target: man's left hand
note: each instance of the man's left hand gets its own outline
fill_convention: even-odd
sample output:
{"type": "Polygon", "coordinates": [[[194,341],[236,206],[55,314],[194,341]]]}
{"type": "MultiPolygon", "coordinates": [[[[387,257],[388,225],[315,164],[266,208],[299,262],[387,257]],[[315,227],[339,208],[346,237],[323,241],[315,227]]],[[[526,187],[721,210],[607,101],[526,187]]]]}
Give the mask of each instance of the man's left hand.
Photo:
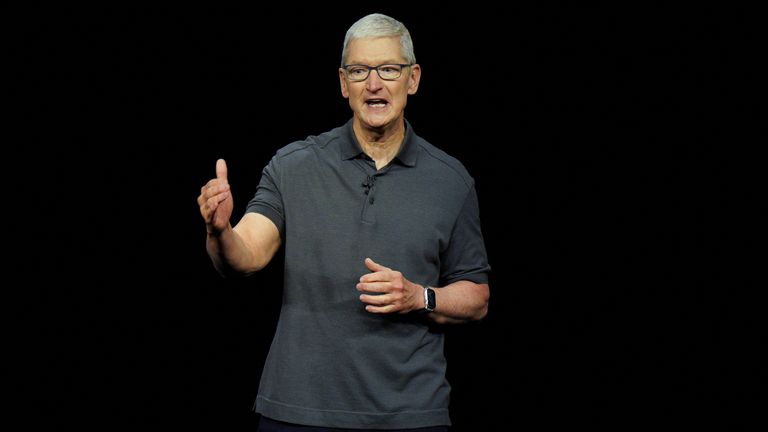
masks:
{"type": "Polygon", "coordinates": [[[366,306],[366,311],[373,313],[406,313],[423,308],[423,287],[409,281],[399,272],[379,264],[367,257],[364,264],[372,272],[362,276],[356,286],[357,290],[362,292],[360,299],[366,306]]]}

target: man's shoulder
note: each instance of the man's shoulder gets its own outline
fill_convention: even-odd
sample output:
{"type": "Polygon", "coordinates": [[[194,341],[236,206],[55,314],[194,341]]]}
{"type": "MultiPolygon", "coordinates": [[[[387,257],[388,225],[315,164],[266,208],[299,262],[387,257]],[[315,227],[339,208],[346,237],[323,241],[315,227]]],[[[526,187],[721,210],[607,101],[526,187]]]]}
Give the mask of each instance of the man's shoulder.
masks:
{"type": "Polygon", "coordinates": [[[443,176],[452,178],[463,183],[468,187],[472,186],[474,181],[463,163],[443,150],[435,146],[426,140],[416,135],[415,143],[421,149],[421,153],[425,163],[430,168],[441,172],[443,176]]]}
{"type": "Polygon", "coordinates": [[[343,126],[317,135],[310,135],[302,140],[295,141],[279,149],[276,154],[277,158],[282,159],[290,157],[300,157],[304,153],[308,153],[320,149],[325,148],[327,145],[336,140],[342,135],[343,130],[343,126]]]}

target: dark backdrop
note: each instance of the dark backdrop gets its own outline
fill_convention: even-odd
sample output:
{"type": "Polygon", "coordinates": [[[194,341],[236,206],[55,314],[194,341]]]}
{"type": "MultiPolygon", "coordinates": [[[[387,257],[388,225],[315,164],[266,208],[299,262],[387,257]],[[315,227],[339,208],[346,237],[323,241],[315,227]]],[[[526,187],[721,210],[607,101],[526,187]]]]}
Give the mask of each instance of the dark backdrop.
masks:
{"type": "Polygon", "coordinates": [[[758,264],[754,234],[760,172],[753,128],[759,117],[756,20],[751,12],[697,6],[687,10],[656,6],[629,9],[578,7],[413,9],[364,5],[339,11],[293,7],[61,8],[12,11],[5,18],[10,26],[12,125],[20,130],[8,143],[22,155],[8,162],[15,170],[7,197],[10,233],[21,238],[11,252],[22,259],[10,269],[24,298],[10,307],[21,315],[8,326],[18,348],[18,398],[30,423],[89,429],[195,428],[218,430],[253,430],[259,418],[250,411],[280,306],[281,260],[247,281],[221,280],[204,251],[204,230],[195,199],[220,157],[228,161],[238,220],[259,179],[261,170],[279,147],[343,124],[352,114],[338,89],[337,69],[345,30],[362,15],[378,10],[401,20],[410,28],[424,76],[418,94],[410,99],[406,115],[418,134],[461,160],[476,180],[484,232],[493,271],[490,315],[482,322],[446,330],[454,431],[589,429],[614,430],[712,425],[728,428],[753,421],[766,399],[757,382],[765,378],[764,329],[749,270],[758,264]],[[15,192],[32,200],[14,200],[15,192]]]}

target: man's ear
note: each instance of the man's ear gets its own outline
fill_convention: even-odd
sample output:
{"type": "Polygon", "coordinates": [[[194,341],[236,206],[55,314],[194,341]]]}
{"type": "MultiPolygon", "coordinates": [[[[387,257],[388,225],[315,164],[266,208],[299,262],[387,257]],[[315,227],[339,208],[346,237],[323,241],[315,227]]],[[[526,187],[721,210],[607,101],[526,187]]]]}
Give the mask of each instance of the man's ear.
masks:
{"type": "Polygon", "coordinates": [[[421,75],[421,69],[419,64],[415,64],[410,68],[411,70],[409,76],[408,90],[408,94],[411,95],[415,94],[417,91],[419,86],[421,75]]]}
{"type": "Polygon", "coordinates": [[[346,80],[345,73],[343,68],[339,68],[339,75],[341,91],[343,97],[347,99],[349,98],[349,93],[346,80]]]}

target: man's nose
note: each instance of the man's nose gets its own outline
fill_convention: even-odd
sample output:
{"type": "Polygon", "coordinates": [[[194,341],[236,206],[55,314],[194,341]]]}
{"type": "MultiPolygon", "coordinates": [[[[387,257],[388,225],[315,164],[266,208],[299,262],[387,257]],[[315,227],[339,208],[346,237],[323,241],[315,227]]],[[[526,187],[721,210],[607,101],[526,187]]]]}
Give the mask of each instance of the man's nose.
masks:
{"type": "Polygon", "coordinates": [[[382,81],[383,81],[379,75],[378,70],[372,69],[369,74],[366,80],[366,89],[370,91],[375,91],[382,87],[382,81]]]}

